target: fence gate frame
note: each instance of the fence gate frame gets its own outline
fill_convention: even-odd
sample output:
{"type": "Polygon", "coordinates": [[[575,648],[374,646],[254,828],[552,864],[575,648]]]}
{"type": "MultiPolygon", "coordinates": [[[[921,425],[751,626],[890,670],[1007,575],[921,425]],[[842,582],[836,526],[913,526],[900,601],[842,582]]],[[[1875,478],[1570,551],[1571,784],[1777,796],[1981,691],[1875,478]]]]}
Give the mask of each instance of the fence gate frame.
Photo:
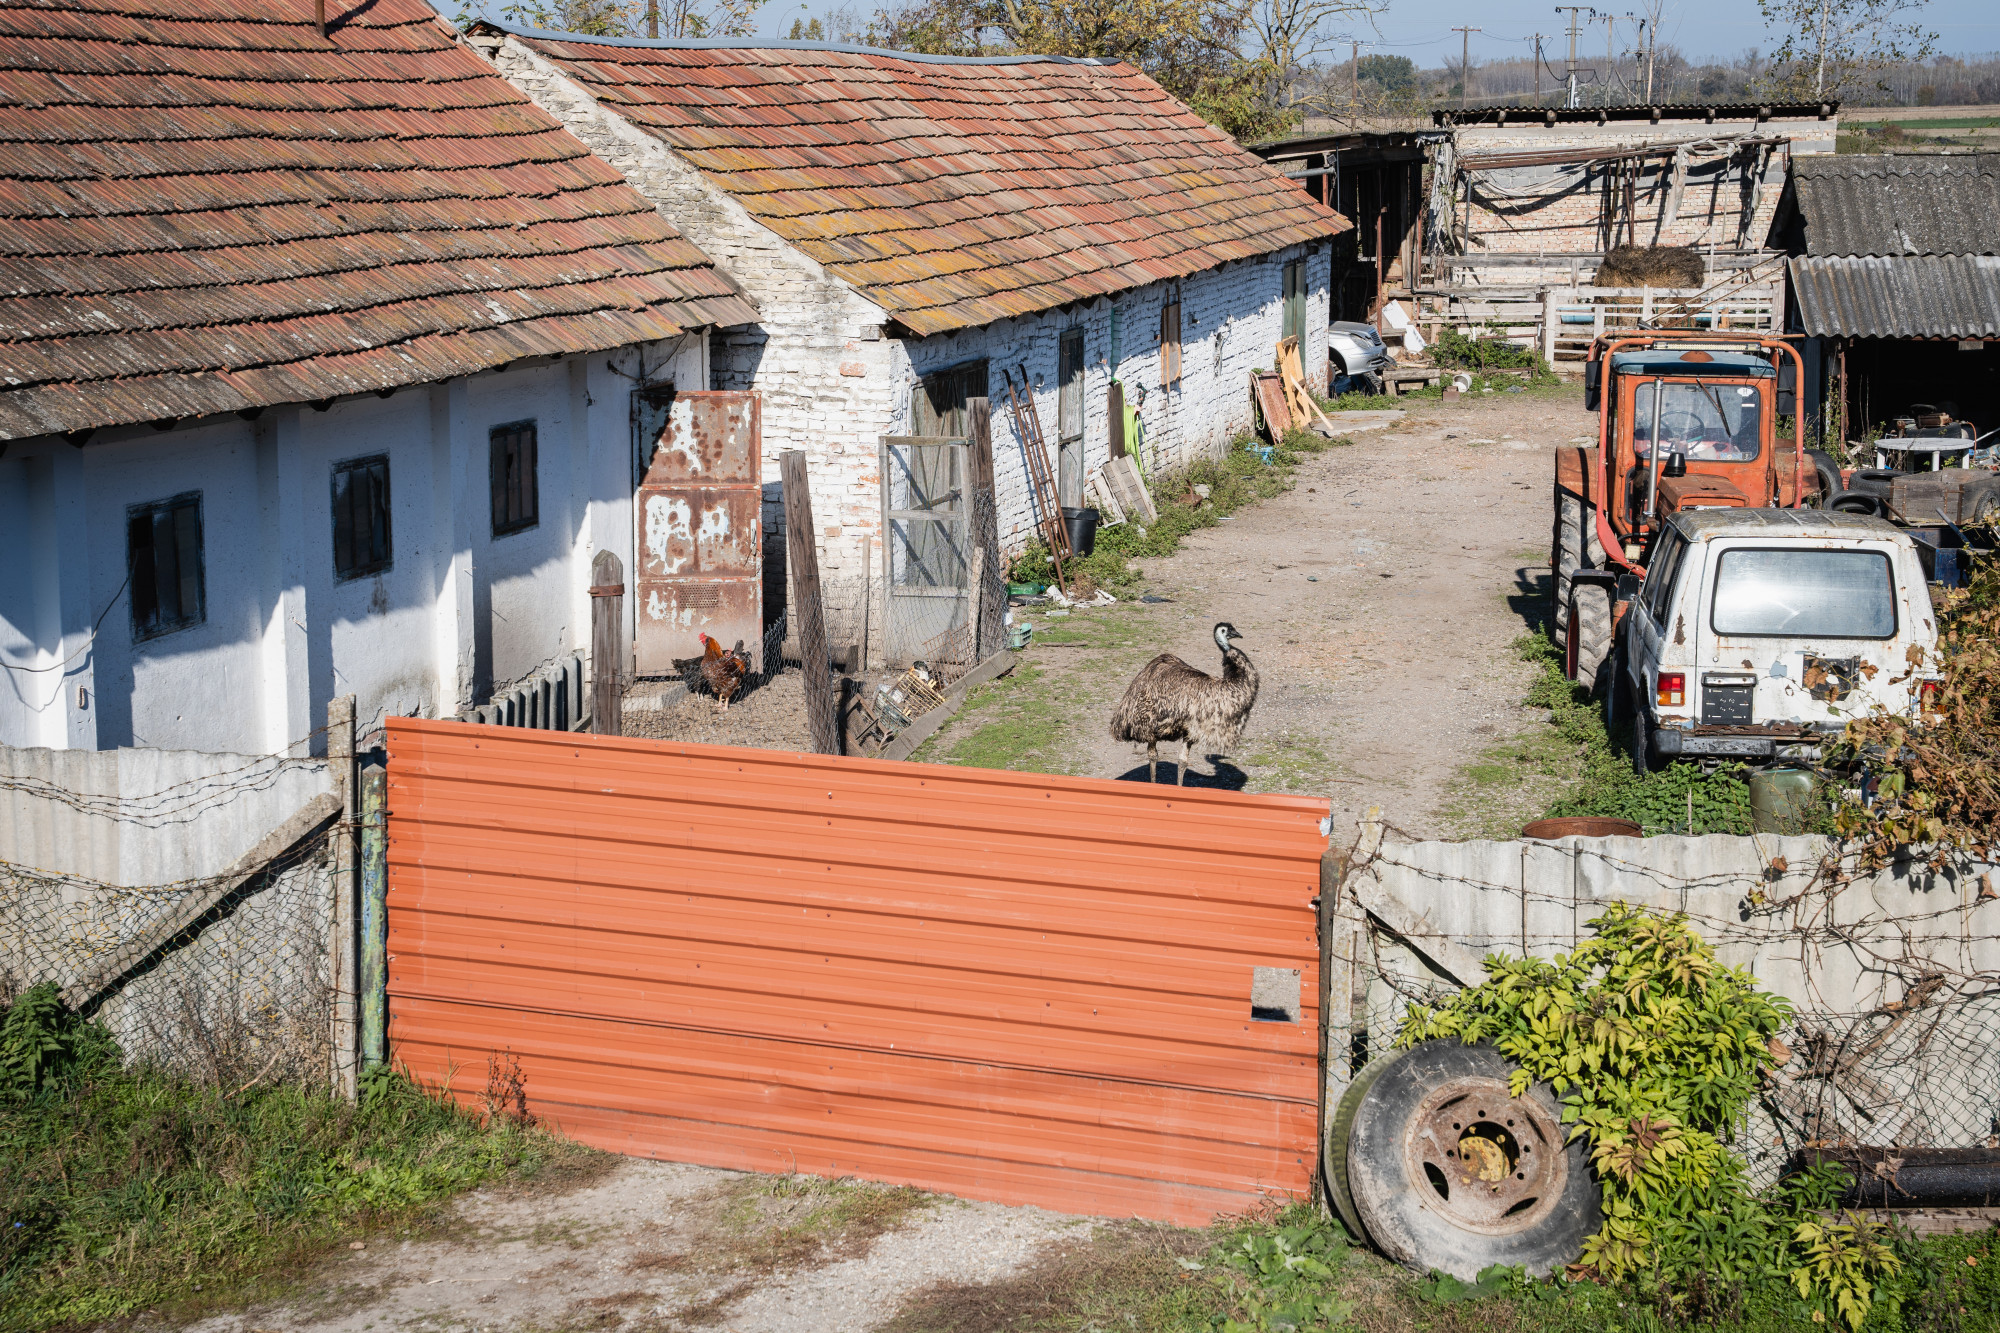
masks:
{"type": "Polygon", "coordinates": [[[1069,1212],[1195,1223],[1313,1191],[1323,1110],[1321,926],[1326,800],[394,718],[390,719],[387,992],[392,1058],[423,1082],[476,1105],[487,1087],[521,1088],[529,1112],[577,1140],[610,1150],[734,1169],[857,1177],[1069,1212]]]}
{"type": "Polygon", "coordinates": [[[884,661],[899,666],[920,658],[935,659],[971,646],[955,644],[947,637],[970,626],[973,478],[969,437],[882,436],[879,443],[884,543],[884,661]],[[924,559],[918,524],[938,532],[932,549],[955,556],[957,584],[908,582],[908,576],[924,559]],[[936,450],[947,460],[942,498],[928,492],[921,477],[925,469],[913,466],[902,455],[915,455],[936,450]],[[899,488],[917,507],[896,507],[899,488]]]}

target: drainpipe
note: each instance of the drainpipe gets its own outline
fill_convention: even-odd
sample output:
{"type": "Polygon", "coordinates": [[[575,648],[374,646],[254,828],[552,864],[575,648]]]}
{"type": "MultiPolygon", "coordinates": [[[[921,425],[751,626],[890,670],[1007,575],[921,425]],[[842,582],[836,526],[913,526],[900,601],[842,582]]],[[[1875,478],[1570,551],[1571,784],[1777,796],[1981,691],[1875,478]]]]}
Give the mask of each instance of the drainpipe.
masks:
{"type": "Polygon", "coordinates": [[[361,855],[362,867],[360,965],[360,1053],[363,1070],[386,1062],[386,768],[379,764],[368,764],[361,771],[361,855]]]}

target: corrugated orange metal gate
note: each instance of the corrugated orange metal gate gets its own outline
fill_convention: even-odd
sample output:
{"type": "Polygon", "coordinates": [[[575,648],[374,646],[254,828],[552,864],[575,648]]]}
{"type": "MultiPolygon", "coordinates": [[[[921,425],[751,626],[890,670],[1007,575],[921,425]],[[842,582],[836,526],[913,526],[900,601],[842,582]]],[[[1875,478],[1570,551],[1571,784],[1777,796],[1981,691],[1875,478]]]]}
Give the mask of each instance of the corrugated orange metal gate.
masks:
{"type": "Polygon", "coordinates": [[[1304,1193],[1314,1162],[1318,1028],[1315,912],[1325,802],[1025,774],[391,719],[389,726],[389,1000],[392,1055],[421,1077],[477,1099],[493,1055],[518,1060],[530,1109],[586,1143],[629,1153],[753,1170],[846,1174],[1076,1212],[1198,1222],[1273,1192],[1304,1193]]]}

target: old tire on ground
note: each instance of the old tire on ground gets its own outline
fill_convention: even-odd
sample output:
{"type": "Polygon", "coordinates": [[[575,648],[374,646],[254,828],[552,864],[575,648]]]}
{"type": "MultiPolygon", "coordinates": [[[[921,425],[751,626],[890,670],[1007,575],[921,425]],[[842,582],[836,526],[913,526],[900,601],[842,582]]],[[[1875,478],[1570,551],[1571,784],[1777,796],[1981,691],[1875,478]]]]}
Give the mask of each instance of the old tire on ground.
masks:
{"type": "Polygon", "coordinates": [[[1399,1053],[1392,1053],[1367,1065],[1352,1081],[1340,1100],[1328,1129],[1324,1150],[1323,1167],[1329,1194],[1338,1216],[1356,1243],[1367,1243],[1367,1236],[1347,1183],[1348,1146],[1353,1119],[1369,1089],[1380,1075],[1399,1058],[1399,1053]]]}
{"type": "Polygon", "coordinates": [[[1836,492],[1826,500],[1824,507],[1830,511],[1855,513],[1886,518],[1888,511],[1888,501],[1886,496],[1866,491],[1843,490],[1836,492]]]}
{"type": "Polygon", "coordinates": [[[1585,1239],[1601,1226],[1600,1188],[1590,1173],[1584,1140],[1566,1144],[1557,1098],[1545,1084],[1533,1084],[1519,1099],[1507,1095],[1512,1064],[1490,1046],[1433,1040],[1408,1050],[1384,1071],[1362,1097],[1348,1134],[1347,1183],[1368,1238],[1384,1255],[1420,1272],[1438,1268],[1466,1281],[1492,1265],[1520,1265],[1537,1278],[1576,1260],[1585,1239]]]}
{"type": "Polygon", "coordinates": [[[1565,636],[1565,673],[1587,689],[1594,690],[1598,673],[1610,652],[1612,644],[1613,616],[1611,590],[1599,583],[1574,584],[1565,636]]]}

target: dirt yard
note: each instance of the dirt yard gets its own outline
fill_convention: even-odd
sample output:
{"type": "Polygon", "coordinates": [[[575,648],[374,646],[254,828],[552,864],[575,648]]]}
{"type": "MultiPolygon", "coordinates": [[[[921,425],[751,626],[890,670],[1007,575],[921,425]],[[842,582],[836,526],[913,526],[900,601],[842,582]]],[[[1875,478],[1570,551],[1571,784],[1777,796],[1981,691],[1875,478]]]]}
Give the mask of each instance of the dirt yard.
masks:
{"type": "Polygon", "coordinates": [[[1261,676],[1261,690],[1238,752],[1215,760],[1195,755],[1188,783],[1330,796],[1338,828],[1377,804],[1400,828],[1423,835],[1458,835],[1495,830],[1528,815],[1538,794],[1495,760],[1514,751],[1542,717],[1518,707],[1531,673],[1509,646],[1540,619],[1546,594],[1551,447],[1594,429],[1575,390],[1555,389],[1413,405],[1400,423],[1306,459],[1293,490],[1193,535],[1174,556],[1141,562],[1145,600],[1060,615],[1039,607],[1016,608],[1037,630],[1015,673],[976,692],[963,712],[918,752],[917,759],[1146,780],[1145,751],[1110,739],[1107,718],[1132,675],[1157,652],[1168,651],[1209,672],[1220,670],[1211,627],[1229,620],[1261,676]]]}
{"type": "MultiPolygon", "coordinates": [[[[1177,555],[1144,562],[1140,599],[1064,615],[1023,607],[1037,634],[1012,675],[975,690],[965,709],[917,755],[924,760],[1146,779],[1143,751],[1111,741],[1105,721],[1132,673],[1162,650],[1214,671],[1213,623],[1231,621],[1262,677],[1261,692],[1237,754],[1195,758],[1190,783],[1327,794],[1343,827],[1373,804],[1412,833],[1496,832],[1530,814],[1539,793],[1510,764],[1533,746],[1541,716],[1518,706],[1531,672],[1509,646],[1538,620],[1545,589],[1550,445],[1586,434],[1590,423],[1573,391],[1414,405],[1398,423],[1306,460],[1291,491],[1194,535],[1177,555]]],[[[461,1201],[443,1223],[417,1234],[380,1236],[292,1278],[281,1298],[188,1325],[201,1333],[614,1330],[844,1331],[1041,1327],[1059,1304],[1068,1328],[1135,1272],[1179,1278],[1212,1241],[1210,1234],[960,1201],[882,1185],[757,1176],[638,1160],[606,1159],[600,1174],[567,1191],[480,1191],[461,1201]]],[[[784,673],[721,715],[701,696],[630,716],[628,733],[792,749],[803,722],[796,673],[784,673]]],[[[1353,1294],[1378,1312],[1406,1298],[1408,1283],[1375,1260],[1357,1255],[1353,1294]]]]}

